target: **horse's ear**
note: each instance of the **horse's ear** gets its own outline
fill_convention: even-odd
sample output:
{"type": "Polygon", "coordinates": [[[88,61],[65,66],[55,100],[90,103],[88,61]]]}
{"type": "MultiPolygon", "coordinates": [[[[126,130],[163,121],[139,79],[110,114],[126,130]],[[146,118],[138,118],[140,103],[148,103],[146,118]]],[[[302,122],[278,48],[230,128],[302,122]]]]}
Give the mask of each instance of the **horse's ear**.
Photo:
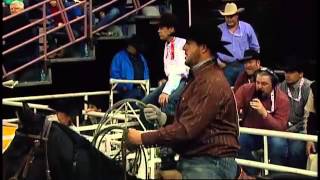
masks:
{"type": "Polygon", "coordinates": [[[22,109],[18,110],[17,114],[19,119],[22,124],[28,122],[26,121],[31,121],[35,119],[35,117],[34,119],[35,115],[34,113],[30,108],[28,104],[29,103],[23,102],[22,103],[22,109]]]}

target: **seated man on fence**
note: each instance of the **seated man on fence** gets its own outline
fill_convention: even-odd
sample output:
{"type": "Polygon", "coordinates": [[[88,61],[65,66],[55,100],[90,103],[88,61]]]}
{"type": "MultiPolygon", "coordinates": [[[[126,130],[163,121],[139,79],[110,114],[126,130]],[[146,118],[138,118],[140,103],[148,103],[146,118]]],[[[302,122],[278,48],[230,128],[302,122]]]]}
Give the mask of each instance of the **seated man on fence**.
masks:
{"type": "Polygon", "coordinates": [[[79,109],[74,101],[63,99],[54,101],[52,105],[49,105],[49,107],[53,109],[56,113],[55,115],[52,115],[47,118],[50,120],[57,121],[62,124],[69,127],[73,130],[77,132],[78,132],[75,125],[76,123],[76,116],[79,116],[81,113],[80,107],[79,109]]]}
{"type": "MultiPolygon", "coordinates": [[[[127,45],[125,49],[121,50],[114,56],[112,60],[110,73],[110,77],[115,79],[134,80],[149,80],[149,71],[146,58],[144,56],[141,52],[143,48],[143,42],[138,36],[134,35],[127,41],[127,45]]],[[[121,99],[132,98],[141,100],[145,95],[144,91],[139,84],[119,83],[116,88],[119,93],[119,98],[121,99]]]]}
{"type": "MultiPolygon", "coordinates": [[[[86,113],[91,112],[99,112],[103,111],[99,107],[95,101],[94,103],[91,99],[91,101],[84,101],[84,103],[86,103],[88,107],[85,110],[86,113]]],[[[83,121],[82,125],[91,125],[99,123],[101,119],[100,117],[92,116],[88,116],[88,118],[83,121]]]]}
{"type": "MultiPolygon", "coordinates": [[[[280,90],[277,86],[277,76],[270,69],[263,68],[257,72],[255,83],[248,83],[241,86],[235,94],[237,103],[238,110],[243,112],[242,120],[240,125],[243,127],[263,129],[282,131],[286,130],[288,126],[288,121],[290,109],[289,100],[285,93],[280,90]]],[[[250,160],[254,160],[254,158],[251,151],[259,149],[263,147],[263,143],[262,136],[259,136],[247,134],[240,134],[239,140],[240,144],[239,158],[250,160]]],[[[285,154],[280,151],[286,148],[285,144],[286,140],[276,137],[268,137],[269,156],[271,163],[280,165],[285,163],[285,154]]],[[[252,175],[257,175],[257,169],[251,168],[244,168],[247,174],[252,175]]]]}
{"type": "Polygon", "coordinates": [[[242,85],[246,83],[249,83],[254,82],[255,78],[255,74],[261,67],[259,53],[256,51],[252,49],[249,49],[244,52],[244,58],[240,60],[244,65],[244,71],[241,72],[238,76],[235,83],[233,90],[234,92],[242,85]]]}
{"type": "MultiPolygon", "coordinates": [[[[14,70],[29,62],[37,57],[38,57],[38,53],[39,45],[37,41],[32,41],[10,52],[3,55],[4,60],[2,61],[4,67],[7,72],[14,70]]],[[[2,40],[3,50],[6,51],[16,46],[20,45],[30,39],[36,36],[36,28],[37,27],[33,26],[16,33],[2,40]]],[[[22,70],[9,76],[6,80],[17,80],[21,82],[32,81],[36,81],[40,80],[40,70],[41,68],[40,63],[35,63],[30,65],[22,70]]],[[[10,33],[31,23],[30,22],[26,13],[23,13],[5,21],[4,20],[5,25],[3,28],[3,35],[10,33]]],[[[24,3],[21,1],[15,0],[9,5],[10,15],[14,15],[20,13],[24,11],[24,3]]]]}
{"type": "MultiPolygon", "coordinates": [[[[304,118],[306,111],[304,110],[307,102],[310,91],[310,87],[311,81],[302,76],[304,75],[303,71],[303,65],[300,59],[294,58],[296,57],[287,58],[284,69],[285,73],[285,80],[279,84],[279,88],[289,97],[291,109],[289,117],[288,126],[287,132],[301,133],[306,134],[306,122],[304,118]]],[[[304,169],[306,166],[305,141],[291,140],[286,140],[286,144],[288,152],[287,157],[287,166],[292,167],[304,169]]]]}

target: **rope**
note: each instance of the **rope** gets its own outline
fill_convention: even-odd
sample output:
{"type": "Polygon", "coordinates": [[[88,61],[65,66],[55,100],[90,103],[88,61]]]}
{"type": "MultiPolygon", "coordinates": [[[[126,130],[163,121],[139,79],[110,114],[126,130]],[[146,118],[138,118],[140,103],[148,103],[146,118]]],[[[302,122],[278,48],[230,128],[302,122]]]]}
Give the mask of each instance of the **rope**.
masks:
{"type": "MultiPolygon", "coordinates": [[[[119,156],[121,153],[121,157],[122,165],[125,171],[124,174],[124,179],[126,180],[126,176],[127,156],[130,152],[135,152],[135,157],[133,161],[132,167],[128,170],[132,175],[136,175],[138,172],[139,167],[141,164],[141,159],[142,157],[141,152],[143,152],[145,164],[146,175],[145,179],[148,179],[147,170],[147,163],[146,154],[142,145],[138,146],[130,144],[127,139],[128,135],[128,131],[127,127],[122,127],[117,125],[111,126],[105,127],[107,128],[102,129],[103,125],[108,123],[108,115],[113,111],[118,108],[122,108],[125,103],[134,103],[141,109],[145,107],[146,105],[141,101],[134,99],[124,99],[120,101],[119,101],[109,108],[104,115],[97,128],[94,135],[93,136],[92,144],[99,149],[105,136],[114,130],[119,129],[123,131],[122,137],[121,140],[121,144],[120,151],[116,153],[116,155],[112,158],[116,161],[119,156]],[[98,142],[98,138],[101,136],[100,140],[98,142]]],[[[116,110],[115,113],[116,113],[120,110],[116,110]]]]}

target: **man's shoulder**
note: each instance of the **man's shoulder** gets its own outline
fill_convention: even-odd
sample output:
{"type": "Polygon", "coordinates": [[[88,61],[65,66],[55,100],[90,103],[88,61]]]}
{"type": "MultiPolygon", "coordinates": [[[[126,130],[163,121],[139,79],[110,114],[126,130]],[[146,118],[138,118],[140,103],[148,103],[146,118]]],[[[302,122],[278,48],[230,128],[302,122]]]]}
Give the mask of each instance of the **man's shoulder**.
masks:
{"type": "Polygon", "coordinates": [[[245,71],[241,71],[237,78],[237,79],[241,79],[242,80],[243,79],[247,79],[248,77],[247,73],[245,71]]]}
{"type": "Polygon", "coordinates": [[[123,49],[119,51],[114,55],[114,58],[118,58],[123,57],[128,55],[127,52],[123,49]]]}
{"type": "Polygon", "coordinates": [[[225,22],[218,24],[219,29],[220,28],[226,26],[226,22],[225,22]]]}
{"type": "Polygon", "coordinates": [[[255,83],[246,83],[242,85],[238,88],[241,89],[244,91],[254,90],[255,88],[255,83]]]}
{"type": "Polygon", "coordinates": [[[276,87],[276,99],[279,101],[288,101],[289,104],[289,99],[287,94],[286,93],[286,92],[281,89],[280,89],[279,85],[277,89],[276,87]]]}
{"type": "Polygon", "coordinates": [[[278,84],[279,89],[283,91],[285,91],[287,87],[287,84],[285,80],[284,80],[278,84]]]}
{"type": "Polygon", "coordinates": [[[308,87],[310,87],[313,82],[313,81],[308,79],[304,77],[304,84],[308,87]]]}
{"type": "Polygon", "coordinates": [[[198,76],[198,80],[197,78],[198,83],[204,83],[208,86],[212,86],[224,88],[226,87],[230,87],[228,82],[224,75],[223,70],[219,67],[217,65],[211,64],[213,65],[209,65],[202,70],[201,75],[202,76],[198,76]]]}
{"type": "Polygon", "coordinates": [[[175,37],[175,44],[180,45],[184,45],[186,43],[186,39],[178,37],[175,37]]]}
{"type": "Polygon", "coordinates": [[[251,24],[248,23],[244,21],[239,21],[239,24],[242,26],[252,27],[251,24]]]}

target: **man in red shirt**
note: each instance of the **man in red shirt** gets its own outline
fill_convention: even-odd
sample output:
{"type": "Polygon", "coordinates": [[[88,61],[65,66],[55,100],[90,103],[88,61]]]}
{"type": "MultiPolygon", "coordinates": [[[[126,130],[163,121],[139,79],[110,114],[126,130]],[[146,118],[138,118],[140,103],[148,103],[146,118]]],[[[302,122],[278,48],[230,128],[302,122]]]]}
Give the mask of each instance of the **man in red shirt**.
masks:
{"type": "Polygon", "coordinates": [[[237,89],[244,84],[254,82],[255,78],[255,72],[257,72],[261,67],[259,53],[256,51],[252,49],[249,49],[244,52],[244,57],[241,61],[244,65],[244,71],[241,72],[238,76],[233,89],[234,91],[235,93],[237,89]]]}
{"type": "MultiPolygon", "coordinates": [[[[257,72],[255,83],[251,83],[245,84],[238,89],[235,95],[237,103],[238,110],[242,112],[242,120],[239,124],[243,127],[284,131],[287,129],[290,109],[289,100],[286,94],[277,87],[277,78],[273,71],[266,68],[262,68],[257,72]]],[[[255,160],[250,151],[261,149],[263,146],[262,136],[251,135],[247,134],[241,134],[239,139],[240,145],[239,157],[243,159],[255,160]]],[[[268,137],[269,156],[271,163],[280,165],[284,164],[286,153],[285,151],[286,147],[286,140],[278,137],[268,137]]],[[[245,168],[246,173],[249,175],[257,175],[257,170],[253,168],[245,168]]]]}

